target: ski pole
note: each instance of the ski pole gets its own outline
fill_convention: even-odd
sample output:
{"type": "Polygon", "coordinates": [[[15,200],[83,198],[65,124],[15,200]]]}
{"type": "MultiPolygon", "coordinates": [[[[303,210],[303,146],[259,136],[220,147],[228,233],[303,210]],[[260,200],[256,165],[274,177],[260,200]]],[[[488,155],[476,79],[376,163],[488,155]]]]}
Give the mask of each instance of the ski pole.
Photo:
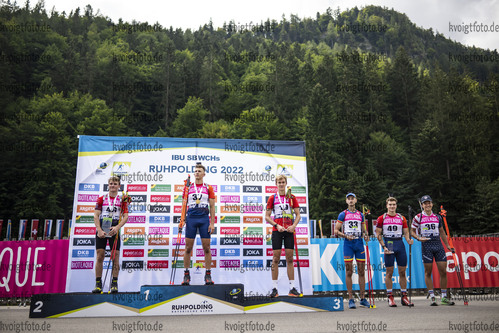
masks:
{"type": "Polygon", "coordinates": [[[297,267],[299,280],[300,290],[300,297],[303,297],[303,291],[302,282],[301,271],[300,267],[299,254],[297,244],[296,232],[294,232],[294,237],[295,249],[297,261],[297,267]]]}
{"type": "MultiPolygon", "coordinates": [[[[119,230],[116,234],[115,238],[111,252],[109,262],[107,267],[106,272],[105,278],[102,285],[105,286],[110,265],[111,267],[112,265],[111,273],[112,271],[113,273],[114,265],[114,261],[119,235],[119,230]]],[[[131,198],[127,195],[129,194],[123,192],[122,195],[120,214],[118,222],[118,226],[120,224],[123,216],[124,207],[131,201],[131,198]]],[[[112,273],[111,274],[111,278],[110,282],[109,291],[110,292],[112,280],[112,273]]]]}
{"type": "Polygon", "coordinates": [[[366,242],[366,252],[367,270],[368,282],[368,295],[370,306],[370,308],[376,308],[373,295],[372,296],[373,284],[372,278],[373,278],[371,270],[370,259],[369,251],[368,242],[366,242]]]}
{"type": "MultiPolygon", "coordinates": [[[[411,297],[412,293],[411,293],[412,273],[412,246],[413,245],[409,244],[409,274],[407,274],[408,283],[408,287],[409,303],[412,304],[411,297]]],[[[409,239],[411,239],[412,221],[412,215],[413,211],[411,206],[409,204],[408,207],[408,216],[410,223],[410,225],[408,225],[409,229],[409,239]]]]}
{"type": "Polygon", "coordinates": [[[444,209],[442,204],[440,214],[443,218],[446,231],[448,237],[448,241],[451,248],[452,255],[456,266],[456,271],[462,295],[463,295],[464,305],[468,306],[468,300],[464,288],[460,270],[460,265],[458,261],[457,257],[455,253],[455,249],[453,245],[452,238],[449,231],[448,225],[446,219],[447,211],[445,210],[444,209]]]}
{"type": "Polygon", "coordinates": [[[176,266],[178,257],[178,253],[181,241],[181,236],[183,227],[185,223],[186,212],[187,212],[188,193],[190,185],[190,174],[184,182],[184,185],[182,206],[181,217],[180,222],[178,228],[178,232],[176,245],[174,259],[172,263],[172,269],[170,279],[170,285],[174,284],[176,270],[176,266]]]}

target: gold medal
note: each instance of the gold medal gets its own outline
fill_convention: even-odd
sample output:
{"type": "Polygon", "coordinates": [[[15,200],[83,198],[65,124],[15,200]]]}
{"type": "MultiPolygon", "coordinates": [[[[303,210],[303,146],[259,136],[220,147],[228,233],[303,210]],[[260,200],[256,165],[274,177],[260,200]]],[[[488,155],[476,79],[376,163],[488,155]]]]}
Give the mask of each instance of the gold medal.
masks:
{"type": "Polygon", "coordinates": [[[196,201],[196,204],[200,204],[200,200],[198,198],[196,201]]]}

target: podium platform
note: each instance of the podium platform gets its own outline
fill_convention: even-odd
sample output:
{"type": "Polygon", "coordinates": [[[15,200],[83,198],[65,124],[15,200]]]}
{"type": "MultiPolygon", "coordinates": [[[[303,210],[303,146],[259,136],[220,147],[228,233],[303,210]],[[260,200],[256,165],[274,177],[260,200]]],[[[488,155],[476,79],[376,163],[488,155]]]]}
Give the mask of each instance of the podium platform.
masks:
{"type": "Polygon", "coordinates": [[[267,296],[245,297],[244,284],[217,284],[209,286],[201,285],[181,286],[159,285],[145,285],[140,288],[140,292],[128,292],[112,294],[73,293],[55,294],[38,294],[31,297],[30,318],[55,318],[90,317],[150,316],[179,315],[230,314],[255,313],[279,313],[304,312],[343,311],[343,298],[322,296],[286,297],[271,298],[267,296]]]}

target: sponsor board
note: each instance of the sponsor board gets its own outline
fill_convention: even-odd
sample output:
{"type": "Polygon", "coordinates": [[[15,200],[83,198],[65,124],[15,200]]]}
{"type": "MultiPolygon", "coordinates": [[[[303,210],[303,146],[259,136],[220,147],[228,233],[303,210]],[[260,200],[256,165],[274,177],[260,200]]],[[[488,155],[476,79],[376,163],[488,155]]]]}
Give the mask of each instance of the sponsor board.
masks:
{"type": "Polygon", "coordinates": [[[221,249],[220,250],[220,256],[240,256],[240,248],[223,248],[221,249]]]}
{"type": "Polygon", "coordinates": [[[94,216],[77,215],[76,219],[76,223],[94,223],[94,216]]]}
{"type": "Polygon", "coordinates": [[[170,223],[170,216],[155,216],[151,215],[150,217],[149,215],[149,223],[170,223]]]}
{"type": "Polygon", "coordinates": [[[164,246],[169,245],[169,238],[158,238],[152,237],[154,238],[148,238],[148,245],[151,246],[164,246]]]}
{"type": "Polygon", "coordinates": [[[152,184],[151,187],[151,192],[171,192],[171,185],[169,184],[152,184]]]}
{"type": "Polygon", "coordinates": [[[233,192],[235,193],[240,192],[240,185],[221,185],[221,192],[233,192]]]}
{"type": "Polygon", "coordinates": [[[146,221],[146,216],[140,215],[139,216],[135,215],[129,215],[127,222],[128,223],[145,223],[146,221]]]}
{"type": "Polygon", "coordinates": [[[240,223],[240,217],[238,216],[222,216],[220,220],[220,223],[240,223]]]}
{"type": "Polygon", "coordinates": [[[95,246],[95,239],[94,237],[92,238],[74,238],[73,241],[73,246],[95,246]]]}
{"type": "Polygon", "coordinates": [[[99,184],[87,183],[80,183],[78,187],[79,191],[90,191],[99,192],[100,188],[100,186],[99,184]]]}
{"type": "Polygon", "coordinates": [[[128,184],[127,187],[127,191],[130,192],[147,192],[147,184],[128,184]]]}

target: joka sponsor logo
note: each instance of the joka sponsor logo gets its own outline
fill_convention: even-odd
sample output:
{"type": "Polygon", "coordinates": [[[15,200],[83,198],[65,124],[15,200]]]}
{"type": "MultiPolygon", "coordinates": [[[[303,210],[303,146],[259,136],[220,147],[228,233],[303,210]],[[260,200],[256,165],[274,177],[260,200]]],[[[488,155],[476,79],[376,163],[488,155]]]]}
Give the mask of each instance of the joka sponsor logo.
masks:
{"type": "Polygon", "coordinates": [[[147,201],[147,195],[130,195],[131,201],[133,202],[137,202],[142,203],[147,201]]]}
{"type": "Polygon", "coordinates": [[[250,223],[259,224],[263,223],[263,217],[257,216],[243,216],[243,223],[250,223]]]}
{"type": "Polygon", "coordinates": [[[144,266],[144,262],[142,261],[127,261],[123,260],[122,263],[122,269],[125,270],[143,270],[144,266]]]}
{"type": "Polygon", "coordinates": [[[240,245],[240,238],[230,237],[224,237],[220,238],[220,245],[240,245]]]}
{"type": "Polygon", "coordinates": [[[144,250],[142,249],[124,249],[123,252],[123,257],[143,257],[144,255],[144,250]]]}
{"type": "Polygon", "coordinates": [[[301,215],[306,214],[307,214],[307,208],[305,207],[301,207],[300,205],[299,210],[301,215]]]}
{"type": "Polygon", "coordinates": [[[159,184],[155,184],[151,185],[151,192],[171,192],[171,185],[159,184]]]}
{"type": "Polygon", "coordinates": [[[74,234],[77,235],[95,235],[96,233],[96,228],[94,227],[76,227],[74,230],[74,234]]]}
{"type": "Polygon", "coordinates": [[[95,238],[74,238],[73,241],[73,246],[95,246],[95,238]]]}
{"type": "Polygon", "coordinates": [[[250,185],[244,185],[243,188],[243,192],[246,193],[262,193],[262,186],[250,185]]]}
{"type": "Polygon", "coordinates": [[[150,200],[152,202],[163,202],[170,203],[171,201],[171,196],[169,195],[151,195],[150,200]]]}
{"type": "Polygon", "coordinates": [[[127,191],[130,192],[147,192],[147,184],[128,184],[127,187],[127,191]]]}
{"type": "Polygon", "coordinates": [[[99,192],[100,188],[100,186],[99,184],[87,183],[80,183],[79,186],[79,191],[92,191],[99,192]]]}
{"type": "Polygon", "coordinates": [[[240,223],[240,217],[238,216],[222,216],[220,222],[223,223],[240,223]]]}
{"type": "Polygon", "coordinates": [[[77,215],[76,219],[76,223],[94,223],[94,218],[93,216],[89,216],[77,215]]]}
{"type": "Polygon", "coordinates": [[[91,249],[87,250],[72,250],[72,257],[75,258],[93,258],[94,256],[94,251],[93,249],[89,250],[91,249]]]}
{"type": "MultiPolygon", "coordinates": [[[[204,257],[205,255],[204,250],[202,249],[196,249],[196,256],[199,257],[204,257]]],[[[217,255],[217,249],[210,249],[212,257],[216,257],[217,255]]]]}
{"type": "MultiPolygon", "coordinates": [[[[286,260],[284,259],[283,259],[279,260],[278,268],[279,267],[286,267],[286,260]]],[[[266,267],[268,268],[272,268],[273,264],[273,260],[271,259],[270,259],[266,261],[266,267]]]]}
{"type": "Polygon", "coordinates": [[[71,269],[93,269],[93,267],[94,261],[72,261],[71,264],[71,269]]]}
{"type": "MultiPolygon", "coordinates": [[[[109,186],[106,182],[106,184],[103,184],[103,190],[104,192],[108,192],[109,190],[109,186]]],[[[124,190],[124,184],[121,184],[119,188],[119,192],[123,192],[124,190]]]]}
{"type": "Polygon", "coordinates": [[[239,256],[240,254],[240,249],[238,248],[231,248],[229,249],[220,249],[220,256],[239,256]]]}
{"type": "Polygon", "coordinates": [[[152,213],[170,213],[170,206],[160,205],[161,204],[157,204],[155,205],[151,205],[149,206],[151,214],[152,213]]]}
{"type": "Polygon", "coordinates": [[[247,248],[243,249],[243,256],[263,256],[263,249],[259,248],[247,248]]]}

